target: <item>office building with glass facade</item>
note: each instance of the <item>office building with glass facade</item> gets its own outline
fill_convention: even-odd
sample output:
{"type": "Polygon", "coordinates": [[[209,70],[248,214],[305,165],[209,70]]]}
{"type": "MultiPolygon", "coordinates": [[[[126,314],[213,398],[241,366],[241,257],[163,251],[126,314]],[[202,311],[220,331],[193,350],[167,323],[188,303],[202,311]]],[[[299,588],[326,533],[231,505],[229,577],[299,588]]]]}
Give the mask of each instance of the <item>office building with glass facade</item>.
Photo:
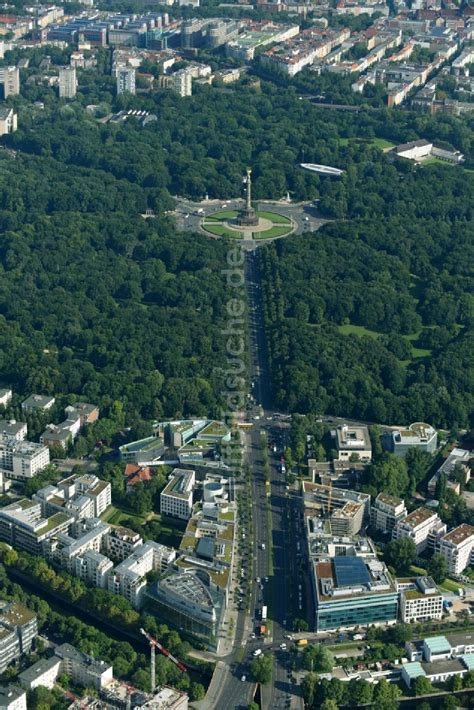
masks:
{"type": "Polygon", "coordinates": [[[312,576],[316,605],[316,631],[354,628],[360,626],[396,623],[398,608],[398,593],[384,563],[375,558],[343,555],[320,561],[314,561],[312,565],[312,576]]]}

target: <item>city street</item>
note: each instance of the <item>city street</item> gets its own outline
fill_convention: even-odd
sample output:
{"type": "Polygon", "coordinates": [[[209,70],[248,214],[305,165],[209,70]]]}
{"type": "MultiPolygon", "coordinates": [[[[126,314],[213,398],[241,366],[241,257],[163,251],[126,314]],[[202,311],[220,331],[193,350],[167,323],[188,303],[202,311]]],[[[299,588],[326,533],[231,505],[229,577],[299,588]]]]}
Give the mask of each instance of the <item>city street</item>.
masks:
{"type": "Polygon", "coordinates": [[[289,650],[280,650],[280,644],[286,641],[285,637],[291,632],[294,616],[290,601],[290,592],[301,571],[297,566],[298,556],[293,548],[299,513],[299,499],[289,494],[278,456],[269,452],[270,476],[269,496],[266,491],[261,432],[265,431],[270,439],[278,439],[283,447],[285,429],[271,421],[271,394],[266,364],[267,357],[263,326],[261,296],[255,264],[255,254],[247,255],[246,272],[250,311],[251,371],[252,392],[256,403],[252,412],[254,427],[246,436],[247,463],[250,467],[254,544],[253,581],[250,611],[254,630],[260,626],[262,605],[268,606],[271,635],[264,640],[244,637],[245,613],[239,615],[234,653],[226,659],[228,668],[219,667],[219,690],[213,698],[214,707],[224,710],[231,708],[245,708],[251,700],[255,687],[251,680],[250,666],[253,651],[260,647],[264,653],[271,653],[274,659],[274,671],[271,685],[264,689],[262,705],[269,708],[301,708],[302,703],[297,686],[290,683],[291,657],[289,650]],[[245,647],[243,659],[239,660],[238,650],[245,647]],[[273,571],[271,569],[270,554],[272,558],[273,571]]]}

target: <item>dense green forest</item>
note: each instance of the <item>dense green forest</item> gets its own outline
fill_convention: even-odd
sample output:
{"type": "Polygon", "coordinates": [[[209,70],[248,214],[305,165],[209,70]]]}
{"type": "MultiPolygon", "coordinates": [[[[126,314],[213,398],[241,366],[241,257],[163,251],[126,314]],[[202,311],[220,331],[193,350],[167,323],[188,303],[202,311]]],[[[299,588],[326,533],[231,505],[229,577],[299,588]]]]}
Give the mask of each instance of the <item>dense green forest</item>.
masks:
{"type": "MultiPolygon", "coordinates": [[[[198,87],[192,99],[157,90],[133,96],[116,96],[107,51],[98,52],[98,69],[78,72],[79,90],[75,101],[58,100],[53,88],[38,79],[38,67],[45,50],[27,50],[31,67],[22,74],[22,94],[7,101],[19,111],[19,131],[4,138],[0,155],[0,367],[2,380],[21,394],[34,391],[79,395],[103,405],[122,400],[128,419],[218,412],[222,387],[219,369],[226,361],[221,331],[227,295],[224,276],[226,244],[198,235],[177,233],[172,217],[173,195],[219,198],[239,197],[245,168],[252,165],[255,198],[282,198],[288,191],[296,199],[317,200],[320,213],[335,221],[316,234],[292,238],[264,251],[261,270],[266,283],[267,320],[277,405],[296,411],[330,411],[382,421],[425,418],[439,424],[465,423],[472,406],[468,375],[473,304],[470,272],[472,241],[473,180],[468,170],[437,165],[416,169],[407,163],[391,165],[374,139],[383,138],[396,143],[423,137],[441,140],[465,152],[467,164],[473,159],[473,118],[433,117],[402,111],[362,109],[358,115],[321,110],[299,97],[298,88],[262,81],[258,92],[243,82],[230,88],[198,87]],[[144,129],[134,120],[108,125],[98,120],[108,112],[130,107],[152,111],[158,119],[144,129]],[[336,165],[347,170],[343,180],[333,181],[306,173],[298,167],[304,154],[305,160],[336,165]],[[350,328],[367,328],[367,337],[353,337],[350,328]],[[141,215],[151,208],[158,217],[146,221],[141,215]]],[[[53,75],[69,53],[51,48],[53,75]]],[[[299,81],[311,90],[313,78],[303,73],[299,81]]]]}
{"type": "Polygon", "coordinates": [[[400,422],[427,420],[439,426],[466,425],[473,408],[472,366],[474,310],[472,262],[472,228],[473,182],[460,170],[435,166],[405,173],[390,165],[366,166],[365,195],[360,173],[351,186],[351,177],[334,189],[346,191],[345,209],[353,219],[329,223],[316,233],[283,240],[260,251],[260,265],[264,286],[266,326],[270,348],[270,362],[277,406],[303,412],[328,412],[375,421],[400,422]]]}

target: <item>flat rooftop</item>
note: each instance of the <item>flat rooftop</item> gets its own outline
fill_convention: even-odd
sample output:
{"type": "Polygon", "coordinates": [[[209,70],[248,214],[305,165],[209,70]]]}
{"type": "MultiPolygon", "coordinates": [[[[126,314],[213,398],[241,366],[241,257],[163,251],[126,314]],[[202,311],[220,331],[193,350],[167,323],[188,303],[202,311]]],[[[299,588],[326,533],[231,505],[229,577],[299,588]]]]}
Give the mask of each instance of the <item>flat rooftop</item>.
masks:
{"type": "Polygon", "coordinates": [[[404,502],[401,498],[384,493],[380,493],[375,500],[391,506],[397,507],[404,502]]]}
{"type": "Polygon", "coordinates": [[[16,602],[0,602],[0,621],[4,621],[11,625],[22,625],[28,623],[36,618],[36,614],[25,606],[16,602]]]}
{"type": "Polygon", "coordinates": [[[457,545],[461,544],[470,538],[474,536],[474,526],[464,523],[452,530],[443,537],[442,540],[457,545]]]}
{"type": "Polygon", "coordinates": [[[398,521],[411,528],[415,528],[421,524],[436,516],[437,514],[431,510],[423,507],[420,507],[409,514],[400,520],[398,521]]]}

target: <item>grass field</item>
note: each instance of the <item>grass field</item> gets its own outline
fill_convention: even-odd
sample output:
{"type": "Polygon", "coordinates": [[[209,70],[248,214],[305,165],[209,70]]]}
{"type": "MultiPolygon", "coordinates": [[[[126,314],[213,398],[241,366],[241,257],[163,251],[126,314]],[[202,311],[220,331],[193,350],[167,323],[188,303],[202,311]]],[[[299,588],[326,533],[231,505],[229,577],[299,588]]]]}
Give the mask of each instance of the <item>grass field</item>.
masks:
{"type": "Polygon", "coordinates": [[[203,228],[210,233],[215,235],[220,236],[226,237],[234,239],[243,239],[243,233],[239,231],[230,230],[225,227],[226,226],[219,224],[216,220],[216,224],[210,224],[209,222],[203,223],[203,228]]]}
{"type": "Polygon", "coordinates": [[[146,516],[140,515],[130,510],[112,505],[110,506],[102,517],[103,522],[109,523],[112,525],[121,525],[123,521],[131,517],[142,525],[146,522],[146,516]]]}
{"type": "Polygon", "coordinates": [[[365,139],[356,137],[352,138],[347,138],[343,137],[338,140],[340,146],[348,146],[351,141],[369,145],[376,147],[382,150],[388,149],[394,147],[394,143],[382,138],[365,139]]]}
{"type": "Polygon", "coordinates": [[[341,334],[345,335],[349,335],[366,336],[374,338],[378,338],[380,334],[374,331],[368,329],[363,326],[356,325],[350,324],[345,325],[341,325],[338,329],[341,334]]]}
{"type": "MultiPolygon", "coordinates": [[[[377,338],[382,334],[367,328],[366,327],[353,324],[349,324],[345,325],[342,325],[337,328],[342,335],[348,335],[365,336],[373,338],[377,338]]],[[[430,349],[420,348],[413,344],[418,340],[419,333],[401,336],[410,343],[412,349],[411,360],[405,360],[400,362],[404,365],[408,365],[413,360],[417,358],[427,357],[430,356],[432,351],[430,349]]]]}
{"type": "Polygon", "coordinates": [[[267,219],[271,221],[275,224],[290,224],[291,220],[285,216],[276,213],[264,211],[257,211],[257,215],[262,218],[267,219]]]}
{"type": "Polygon", "coordinates": [[[265,239],[282,236],[286,235],[290,232],[289,226],[275,226],[265,231],[254,233],[254,239],[265,239]]]}
{"type": "Polygon", "coordinates": [[[223,211],[219,213],[215,213],[208,215],[205,219],[205,221],[223,221],[236,218],[239,212],[236,211],[223,211]]]}
{"type": "Polygon", "coordinates": [[[453,593],[457,593],[459,588],[464,588],[462,584],[458,582],[454,581],[450,579],[445,579],[443,583],[439,585],[439,588],[444,591],[453,593]]]}
{"type": "MultiPolygon", "coordinates": [[[[244,230],[236,230],[228,229],[222,222],[234,219],[238,216],[238,211],[226,211],[218,212],[208,215],[203,221],[202,225],[205,230],[214,235],[235,239],[242,239],[244,235],[244,230]]],[[[285,216],[279,214],[266,211],[257,211],[257,215],[263,219],[271,221],[274,226],[263,232],[255,232],[253,236],[256,239],[264,239],[284,236],[289,233],[291,226],[291,220],[285,216]]],[[[250,231],[250,227],[245,231],[250,231]]]]}

